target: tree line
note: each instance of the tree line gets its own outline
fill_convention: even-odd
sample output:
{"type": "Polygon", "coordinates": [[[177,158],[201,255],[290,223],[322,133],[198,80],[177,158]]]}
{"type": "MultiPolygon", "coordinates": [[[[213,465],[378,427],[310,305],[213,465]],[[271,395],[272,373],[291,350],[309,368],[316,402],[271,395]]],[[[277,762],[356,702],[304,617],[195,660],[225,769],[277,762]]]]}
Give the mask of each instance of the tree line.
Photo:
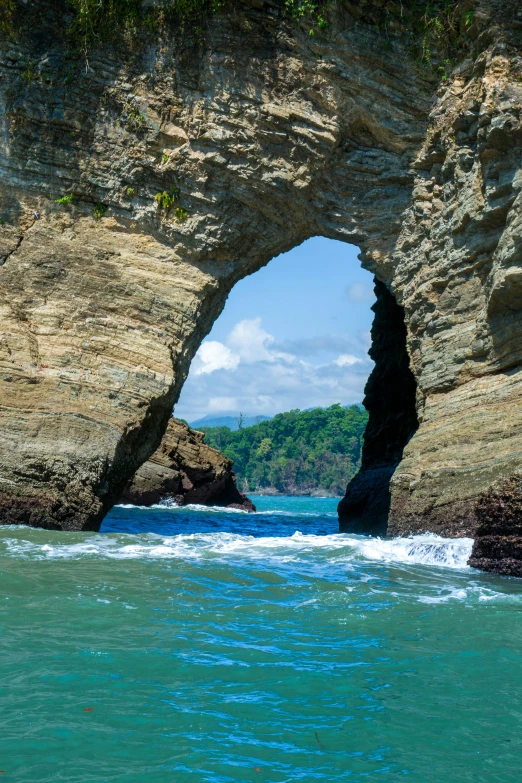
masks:
{"type": "Polygon", "coordinates": [[[239,488],[243,491],[256,492],[270,491],[285,494],[316,494],[343,495],[348,482],[358,469],[360,462],[362,439],[368,416],[367,412],[359,405],[344,407],[338,403],[326,408],[316,408],[306,411],[295,410],[277,415],[273,418],[248,427],[240,426],[236,432],[225,426],[200,428],[205,434],[205,443],[219,450],[233,460],[239,488]]]}

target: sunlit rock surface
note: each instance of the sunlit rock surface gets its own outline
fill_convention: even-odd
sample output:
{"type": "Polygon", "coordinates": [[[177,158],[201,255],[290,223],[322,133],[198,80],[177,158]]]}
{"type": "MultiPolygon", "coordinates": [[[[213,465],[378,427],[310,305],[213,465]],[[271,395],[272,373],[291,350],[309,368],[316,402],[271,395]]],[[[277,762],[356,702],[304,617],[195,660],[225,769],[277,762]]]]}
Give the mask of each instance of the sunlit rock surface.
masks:
{"type": "Polygon", "coordinates": [[[362,261],[402,309],[409,369],[404,369],[403,346],[397,346],[398,364],[415,382],[415,411],[409,393],[380,419],[395,380],[370,384],[370,441],[384,444],[365,455],[355,505],[345,501],[340,519],[343,529],[369,529],[369,510],[376,502],[390,534],[429,531],[453,535],[474,534],[477,496],[500,476],[520,468],[522,450],[521,347],[522,268],[521,151],[522,63],[516,1],[480,0],[469,32],[469,54],[442,81],[413,60],[399,23],[391,40],[376,24],[383,2],[335,4],[328,12],[328,28],[310,36],[306,25],[284,18],[281,3],[245,2],[210,19],[201,37],[144,36],[127,51],[111,45],[90,53],[86,63],[67,54],[62,4],[41,0],[26,13],[22,37],[2,40],[0,60],[1,285],[0,394],[0,509],[2,522],[94,530],[137,470],[158,447],[195,351],[222,308],[233,284],[313,234],[358,244],[362,261]],[[157,205],[156,193],[176,194],[170,210],[157,205]],[[393,419],[418,422],[418,430],[391,426],[393,419]],[[55,203],[71,192],[72,204],[55,203]]]}
{"type": "Polygon", "coordinates": [[[142,506],[148,506],[162,502],[171,502],[178,505],[199,504],[230,507],[248,511],[256,511],[255,507],[249,499],[237,489],[232,461],[226,457],[219,451],[210,447],[203,442],[204,434],[194,430],[181,421],[171,418],[164,436],[159,447],[145,464],[140,467],[122,495],[121,502],[142,506]]]}

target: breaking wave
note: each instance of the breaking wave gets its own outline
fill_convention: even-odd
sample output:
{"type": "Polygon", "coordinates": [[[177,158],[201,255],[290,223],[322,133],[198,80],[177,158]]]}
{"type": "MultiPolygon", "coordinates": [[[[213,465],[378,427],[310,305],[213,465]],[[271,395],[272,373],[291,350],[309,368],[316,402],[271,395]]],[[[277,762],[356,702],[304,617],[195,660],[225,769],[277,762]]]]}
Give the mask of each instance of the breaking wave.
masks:
{"type": "Polygon", "coordinates": [[[468,569],[467,562],[471,552],[472,539],[448,539],[429,534],[393,539],[366,538],[344,534],[320,535],[309,535],[297,532],[290,536],[257,537],[225,532],[199,533],[164,536],[153,533],[135,535],[121,534],[96,534],[71,542],[71,534],[64,535],[39,531],[42,541],[35,540],[34,530],[30,536],[24,536],[22,528],[7,528],[18,534],[12,537],[4,536],[1,547],[12,555],[35,559],[73,559],[89,557],[116,559],[198,559],[203,558],[263,560],[272,562],[305,561],[318,556],[323,563],[331,561],[338,565],[362,561],[413,564],[455,569],[468,569]]]}
{"type": "MultiPolygon", "coordinates": [[[[116,507],[128,510],[137,509],[144,511],[148,511],[191,512],[189,511],[201,512],[205,514],[232,514],[247,515],[252,517],[261,516],[274,516],[279,517],[288,515],[288,511],[279,509],[264,510],[260,510],[253,512],[242,509],[219,506],[209,506],[201,504],[189,504],[181,506],[167,499],[151,506],[138,506],[131,504],[120,504],[116,507]]],[[[312,518],[317,517],[317,513],[303,511],[299,511],[293,515],[302,518],[308,517],[312,518]]],[[[333,519],[337,519],[337,511],[331,512],[322,512],[322,515],[327,516],[333,519]]],[[[320,500],[324,498],[316,498],[320,500]]]]}
{"type": "Polygon", "coordinates": [[[389,562],[407,562],[411,563],[461,569],[468,567],[467,562],[470,556],[473,543],[473,539],[469,538],[449,539],[430,534],[425,534],[405,538],[387,539],[372,538],[362,540],[359,544],[361,553],[370,560],[379,560],[389,562]]]}

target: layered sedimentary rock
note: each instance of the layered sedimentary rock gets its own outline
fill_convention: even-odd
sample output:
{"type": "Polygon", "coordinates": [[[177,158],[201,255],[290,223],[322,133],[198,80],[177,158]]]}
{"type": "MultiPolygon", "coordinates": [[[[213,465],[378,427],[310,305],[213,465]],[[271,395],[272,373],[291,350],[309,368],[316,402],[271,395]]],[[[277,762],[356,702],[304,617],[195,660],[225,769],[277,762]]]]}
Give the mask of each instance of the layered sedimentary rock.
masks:
{"type": "Polygon", "coordinates": [[[147,506],[170,500],[179,505],[185,505],[191,503],[231,507],[248,511],[256,511],[255,507],[249,499],[237,489],[234,474],[232,470],[233,462],[218,451],[208,446],[203,442],[204,434],[192,429],[182,422],[171,418],[159,447],[145,464],[141,466],[123,492],[121,502],[147,506]]]}
{"type": "Polygon", "coordinates": [[[473,535],[477,524],[476,498],[500,476],[511,474],[520,464],[522,453],[521,363],[520,338],[522,324],[517,280],[522,278],[521,144],[522,59],[504,43],[498,41],[473,61],[464,62],[450,90],[441,95],[431,112],[428,137],[416,163],[420,170],[413,195],[414,204],[396,246],[397,269],[393,284],[400,288],[408,331],[408,349],[417,386],[417,412],[420,427],[407,445],[391,483],[390,534],[433,530],[444,535],[473,535]],[[406,255],[409,263],[398,269],[406,255]]]}
{"type": "Polygon", "coordinates": [[[327,12],[328,27],[310,36],[308,26],[286,18],[282,2],[243,2],[209,20],[201,36],[193,41],[174,31],[159,37],[142,35],[128,47],[99,47],[77,68],[63,33],[66,5],[39,0],[37,14],[21,5],[23,35],[2,40],[0,59],[1,268],[0,411],[0,516],[3,521],[77,529],[96,528],[134,473],[158,447],[194,353],[221,310],[233,284],[280,253],[316,234],[359,244],[363,266],[376,274],[380,299],[396,299],[394,347],[389,349],[386,329],[374,328],[375,373],[367,392],[370,422],[362,472],[340,510],[343,529],[368,529],[369,509],[378,508],[379,528],[394,534],[429,530],[467,536],[475,530],[477,497],[500,476],[517,471],[522,459],[522,320],[522,273],[521,148],[522,66],[518,1],[461,3],[460,34],[467,39],[460,62],[435,74],[411,58],[411,36],[396,15],[384,34],[381,22],[389,4],[375,1],[332,5],[327,12]],[[55,203],[68,193],[72,203],[55,203]]]}

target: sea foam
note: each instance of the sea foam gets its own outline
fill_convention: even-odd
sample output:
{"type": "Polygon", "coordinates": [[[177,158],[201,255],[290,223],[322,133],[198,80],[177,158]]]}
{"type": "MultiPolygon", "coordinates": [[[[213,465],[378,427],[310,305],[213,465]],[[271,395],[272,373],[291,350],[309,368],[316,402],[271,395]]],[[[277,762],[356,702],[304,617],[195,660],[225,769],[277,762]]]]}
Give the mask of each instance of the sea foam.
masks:
{"type": "Polygon", "coordinates": [[[59,540],[40,542],[31,530],[31,538],[23,536],[22,529],[18,528],[16,537],[3,537],[3,549],[13,556],[35,559],[72,559],[94,557],[117,559],[195,559],[211,557],[220,559],[239,558],[288,562],[320,555],[323,564],[330,559],[337,564],[360,561],[414,564],[465,570],[472,546],[472,538],[448,539],[429,534],[393,539],[368,538],[343,534],[321,535],[307,535],[297,532],[290,536],[259,537],[223,532],[185,534],[169,536],[147,533],[134,535],[124,534],[96,534],[82,540],[71,541],[59,536],[59,540]]]}

